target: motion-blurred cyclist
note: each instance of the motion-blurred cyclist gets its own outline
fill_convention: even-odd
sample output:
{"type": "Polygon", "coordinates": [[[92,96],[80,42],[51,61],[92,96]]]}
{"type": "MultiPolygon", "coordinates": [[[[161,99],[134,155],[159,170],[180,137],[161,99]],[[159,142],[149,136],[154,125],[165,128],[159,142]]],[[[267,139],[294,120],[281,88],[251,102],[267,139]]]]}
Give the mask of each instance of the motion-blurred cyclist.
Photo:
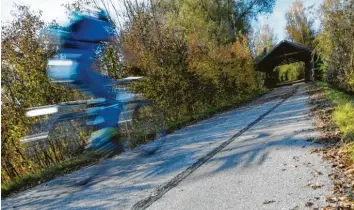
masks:
{"type": "Polygon", "coordinates": [[[102,10],[94,16],[89,16],[75,13],[73,19],[64,33],[60,33],[60,37],[62,41],[57,57],[61,58],[48,61],[48,71],[47,69],[48,77],[57,82],[64,82],[82,91],[89,92],[96,98],[104,98],[104,105],[99,107],[88,110],[89,114],[96,116],[94,120],[86,123],[96,126],[99,130],[92,134],[89,140],[89,148],[97,148],[108,142],[114,134],[117,128],[121,106],[116,98],[116,94],[111,92],[107,86],[111,85],[113,81],[111,79],[92,70],[92,66],[96,60],[97,49],[98,50],[103,48],[102,42],[106,42],[112,39],[114,32],[113,26],[109,21],[108,15],[102,10]]]}

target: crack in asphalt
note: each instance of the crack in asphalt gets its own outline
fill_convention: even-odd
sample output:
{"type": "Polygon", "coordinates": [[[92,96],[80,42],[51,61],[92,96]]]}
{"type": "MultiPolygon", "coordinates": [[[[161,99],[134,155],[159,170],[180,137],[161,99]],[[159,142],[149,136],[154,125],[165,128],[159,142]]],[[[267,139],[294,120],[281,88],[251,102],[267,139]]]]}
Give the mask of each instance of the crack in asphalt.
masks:
{"type": "Polygon", "coordinates": [[[261,115],[255,120],[249,124],[244,128],[232,136],[231,138],[224,142],[206,155],[197,160],[195,163],[166,183],[161,185],[145,199],[141,200],[134,205],[131,209],[137,210],[146,209],[156,201],[162,197],[163,195],[176,186],[183,180],[187,177],[197,169],[204,164],[219,152],[235,140],[261,120],[282,104],[289,98],[295,94],[300,86],[295,86],[293,90],[288,94],[283,95],[282,100],[270,109],[261,115]]]}

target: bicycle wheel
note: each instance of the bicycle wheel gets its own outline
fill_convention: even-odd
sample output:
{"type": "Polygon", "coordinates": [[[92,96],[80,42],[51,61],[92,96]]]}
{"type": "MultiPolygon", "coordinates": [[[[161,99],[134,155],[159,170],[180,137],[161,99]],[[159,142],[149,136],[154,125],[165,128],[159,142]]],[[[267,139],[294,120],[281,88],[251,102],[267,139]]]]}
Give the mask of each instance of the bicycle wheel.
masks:
{"type": "Polygon", "coordinates": [[[164,136],[166,132],[164,118],[162,112],[156,107],[150,103],[140,104],[134,106],[133,110],[130,110],[131,115],[129,120],[127,120],[120,124],[119,128],[120,138],[120,142],[122,143],[122,147],[126,149],[131,149],[142,144],[146,144],[150,141],[155,140],[164,136]]]}

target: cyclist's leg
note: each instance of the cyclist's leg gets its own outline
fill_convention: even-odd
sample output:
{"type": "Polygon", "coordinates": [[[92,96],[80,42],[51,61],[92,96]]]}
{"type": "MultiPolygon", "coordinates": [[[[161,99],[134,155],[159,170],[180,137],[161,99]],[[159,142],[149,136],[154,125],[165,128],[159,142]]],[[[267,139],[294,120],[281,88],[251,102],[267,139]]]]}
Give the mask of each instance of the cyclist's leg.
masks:
{"type": "MultiPolygon", "coordinates": [[[[111,139],[115,134],[118,127],[118,123],[121,110],[121,106],[116,99],[116,95],[108,90],[107,86],[113,82],[107,77],[90,70],[91,62],[87,61],[88,62],[79,62],[83,65],[80,66],[78,79],[74,83],[82,89],[89,92],[93,95],[98,98],[103,98],[106,100],[103,106],[99,107],[99,109],[92,109],[88,111],[92,114],[96,116],[95,120],[92,123],[98,130],[92,134],[89,140],[90,144],[87,147],[93,149],[102,148],[103,146],[111,143],[111,139]]],[[[111,145],[107,148],[115,146],[111,145]]]]}
{"type": "Polygon", "coordinates": [[[78,55],[77,59],[73,60],[77,63],[72,71],[68,72],[68,75],[62,75],[73,81],[69,85],[81,91],[88,92],[97,98],[105,98],[105,103],[98,109],[88,110],[89,114],[96,116],[94,120],[89,122],[99,130],[93,133],[91,137],[90,136],[91,147],[96,148],[109,141],[112,136],[114,135],[118,125],[119,116],[121,111],[121,106],[116,99],[116,95],[110,92],[107,87],[112,81],[107,77],[97,73],[91,70],[91,67],[94,61],[95,52],[94,52],[97,45],[89,44],[83,49],[74,49],[66,48],[61,50],[60,54],[67,55],[69,59],[73,54],[78,55]]]}

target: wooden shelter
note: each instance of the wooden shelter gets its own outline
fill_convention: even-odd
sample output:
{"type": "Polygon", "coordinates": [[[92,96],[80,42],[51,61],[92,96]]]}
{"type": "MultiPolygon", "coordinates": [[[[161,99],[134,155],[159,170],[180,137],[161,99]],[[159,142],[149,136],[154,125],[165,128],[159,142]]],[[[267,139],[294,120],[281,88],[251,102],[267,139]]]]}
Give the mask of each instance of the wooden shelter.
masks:
{"type": "Polygon", "coordinates": [[[314,80],[314,67],[313,50],[306,46],[285,40],[283,40],[274,47],[256,62],[257,67],[257,71],[264,72],[265,74],[265,84],[268,86],[273,86],[275,81],[271,79],[274,68],[281,65],[294,63],[297,62],[305,62],[305,80],[306,82],[314,80]]]}

